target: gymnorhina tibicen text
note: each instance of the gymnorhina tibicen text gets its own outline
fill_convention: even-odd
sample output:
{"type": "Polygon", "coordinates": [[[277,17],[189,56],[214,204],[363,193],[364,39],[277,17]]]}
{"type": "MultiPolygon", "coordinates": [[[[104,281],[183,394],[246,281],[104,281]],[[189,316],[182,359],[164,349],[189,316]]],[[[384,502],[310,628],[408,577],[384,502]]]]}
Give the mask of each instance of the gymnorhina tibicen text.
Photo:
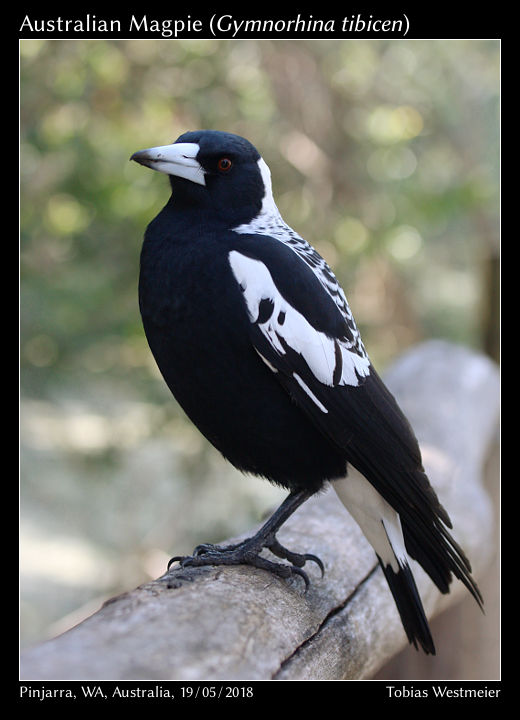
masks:
{"type": "Polygon", "coordinates": [[[175,558],[184,566],[250,563],[286,577],[296,572],[309,582],[302,568],[309,559],[324,567],[315,555],[292,553],[279,543],[275,534],[291,513],[329,480],[373,547],[396,603],[409,642],[429,653],[436,652],[407,557],[417,560],[443,594],[448,592],[453,575],[460,579],[481,606],[483,601],[467,559],[448,531],[452,524],[423,471],[419,446],[410,425],[371,364],[343,292],[329,266],[315,250],[283,221],[272,196],[270,170],[253,145],[238,135],[209,130],[184,133],[174,144],[138,151],[130,159],[169,175],[172,191],[169,201],[147,229],[141,255],[139,303],[147,339],[164,379],[183,409],[208,440],[238,469],[264,477],[290,491],[288,497],[254,537],[234,546],[200,545],[192,556],[175,558]],[[259,555],[264,547],[291,564],[274,563],[259,555]],[[348,462],[362,473],[363,479],[347,477],[348,462]]]}

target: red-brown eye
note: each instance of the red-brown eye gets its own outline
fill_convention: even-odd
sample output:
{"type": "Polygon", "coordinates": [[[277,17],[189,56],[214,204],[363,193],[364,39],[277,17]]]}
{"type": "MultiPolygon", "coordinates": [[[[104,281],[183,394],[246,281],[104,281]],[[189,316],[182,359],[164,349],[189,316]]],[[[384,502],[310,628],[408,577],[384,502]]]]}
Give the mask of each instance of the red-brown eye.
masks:
{"type": "Polygon", "coordinates": [[[228,158],[226,157],[222,157],[224,158],[219,159],[218,164],[217,163],[218,169],[222,172],[227,172],[231,169],[232,165],[232,161],[228,158]]]}

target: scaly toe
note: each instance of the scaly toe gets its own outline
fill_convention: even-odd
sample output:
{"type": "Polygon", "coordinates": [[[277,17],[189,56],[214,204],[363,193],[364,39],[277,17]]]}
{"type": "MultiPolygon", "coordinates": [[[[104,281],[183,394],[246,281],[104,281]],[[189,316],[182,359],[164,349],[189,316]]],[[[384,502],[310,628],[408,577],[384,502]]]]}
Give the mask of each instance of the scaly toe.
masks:
{"type": "Polygon", "coordinates": [[[308,553],[304,554],[296,553],[289,550],[280,544],[278,540],[274,537],[267,546],[270,551],[276,556],[289,561],[294,566],[301,568],[305,565],[307,561],[311,561],[317,564],[321,571],[322,578],[324,575],[325,569],[323,563],[320,558],[313,554],[308,553]]]}

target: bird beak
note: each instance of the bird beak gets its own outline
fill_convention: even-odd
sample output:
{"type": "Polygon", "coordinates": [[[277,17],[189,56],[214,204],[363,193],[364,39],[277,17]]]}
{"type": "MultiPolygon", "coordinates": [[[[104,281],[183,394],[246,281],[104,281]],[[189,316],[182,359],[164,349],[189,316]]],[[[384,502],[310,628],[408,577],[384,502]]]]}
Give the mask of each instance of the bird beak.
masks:
{"type": "Polygon", "coordinates": [[[149,148],[137,152],[132,155],[130,159],[135,161],[142,165],[167,174],[184,178],[201,185],[205,185],[204,170],[196,158],[200,148],[198,144],[194,143],[174,143],[174,144],[149,148]]]}

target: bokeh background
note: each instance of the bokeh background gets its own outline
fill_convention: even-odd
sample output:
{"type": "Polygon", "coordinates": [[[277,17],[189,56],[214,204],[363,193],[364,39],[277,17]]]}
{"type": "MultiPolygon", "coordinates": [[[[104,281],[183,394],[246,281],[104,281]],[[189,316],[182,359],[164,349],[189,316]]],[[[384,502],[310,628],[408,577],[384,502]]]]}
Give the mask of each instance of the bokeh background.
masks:
{"type": "Polygon", "coordinates": [[[245,531],[285,494],[262,481],[246,478],[230,467],[185,418],[157,372],[143,333],[137,303],[139,253],[145,227],[168,199],[167,178],[127,161],[136,149],[168,143],[188,129],[213,128],[243,134],[257,146],[272,170],[275,197],[284,218],[328,260],[344,287],[372,359],[381,371],[410,345],[437,336],[480,349],[498,360],[499,41],[419,41],[25,40],[20,42],[21,134],[21,622],[23,647],[59,633],[97,609],[103,600],[163,573],[168,556],[188,552],[200,541],[217,541],[245,531]]]}

